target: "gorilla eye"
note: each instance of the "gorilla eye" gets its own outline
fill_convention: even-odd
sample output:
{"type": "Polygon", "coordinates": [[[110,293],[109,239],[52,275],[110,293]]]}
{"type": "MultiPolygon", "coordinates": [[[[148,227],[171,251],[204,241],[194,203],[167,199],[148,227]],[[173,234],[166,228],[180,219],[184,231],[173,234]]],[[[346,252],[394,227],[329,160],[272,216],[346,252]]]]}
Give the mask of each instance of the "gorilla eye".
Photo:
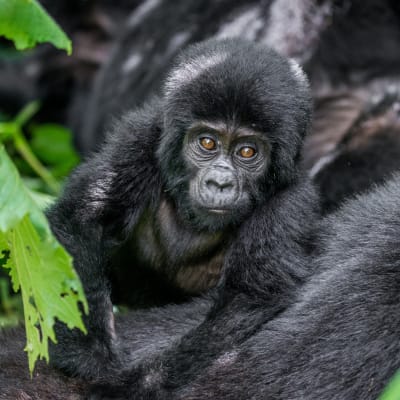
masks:
{"type": "Polygon", "coordinates": [[[216,143],[212,138],[206,137],[204,137],[200,139],[200,143],[203,148],[207,150],[214,150],[216,147],[216,143]]]}
{"type": "Polygon", "coordinates": [[[245,147],[240,148],[238,153],[239,153],[240,156],[244,158],[251,158],[255,156],[256,152],[256,151],[253,147],[247,146],[243,146],[245,147]]]}

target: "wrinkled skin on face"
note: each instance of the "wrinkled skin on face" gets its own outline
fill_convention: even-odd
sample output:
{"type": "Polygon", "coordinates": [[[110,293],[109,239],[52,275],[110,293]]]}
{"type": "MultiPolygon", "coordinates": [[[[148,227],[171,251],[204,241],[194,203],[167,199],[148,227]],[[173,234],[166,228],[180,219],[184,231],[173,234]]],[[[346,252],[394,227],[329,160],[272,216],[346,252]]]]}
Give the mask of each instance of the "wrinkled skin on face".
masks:
{"type": "Polygon", "coordinates": [[[190,177],[188,195],[194,218],[212,223],[217,223],[223,225],[228,222],[233,223],[242,219],[253,208],[260,196],[258,188],[258,181],[264,175],[269,163],[269,143],[259,132],[241,127],[230,127],[223,123],[215,124],[206,122],[193,125],[186,134],[182,150],[182,154],[190,177]]]}

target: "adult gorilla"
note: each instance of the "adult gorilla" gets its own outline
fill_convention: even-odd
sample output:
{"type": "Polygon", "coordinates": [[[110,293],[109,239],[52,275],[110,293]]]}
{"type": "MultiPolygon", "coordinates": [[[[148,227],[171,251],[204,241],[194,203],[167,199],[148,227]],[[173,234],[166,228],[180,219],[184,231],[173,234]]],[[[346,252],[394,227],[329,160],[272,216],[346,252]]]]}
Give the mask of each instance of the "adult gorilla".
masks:
{"type": "MultiPolygon", "coordinates": [[[[150,394],[143,398],[136,388],[143,383],[135,374],[124,376],[121,384],[115,384],[115,377],[96,389],[92,399],[170,399],[201,400],[210,399],[231,400],[242,399],[311,400],[330,399],[375,400],[400,366],[400,174],[384,185],[347,203],[341,210],[324,220],[321,236],[321,254],[314,262],[319,270],[299,291],[295,303],[274,319],[266,323],[246,341],[231,348],[215,357],[207,366],[191,358],[192,368],[197,370],[197,375],[189,384],[179,376],[163,375],[163,381],[154,379],[146,381],[150,394]]],[[[190,357],[190,352],[180,356],[190,357]]]]}

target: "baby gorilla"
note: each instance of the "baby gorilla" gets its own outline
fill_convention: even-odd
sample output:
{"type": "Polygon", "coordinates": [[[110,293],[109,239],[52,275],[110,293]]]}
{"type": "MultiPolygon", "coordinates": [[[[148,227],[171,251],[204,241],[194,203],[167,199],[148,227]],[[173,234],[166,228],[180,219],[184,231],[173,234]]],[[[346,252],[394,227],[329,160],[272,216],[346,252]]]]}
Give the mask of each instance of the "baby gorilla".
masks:
{"type": "MultiPolygon", "coordinates": [[[[147,376],[147,365],[129,374],[128,391],[131,380],[145,385],[133,391],[146,397],[153,388],[152,381],[159,387],[168,376],[170,386],[178,375],[181,382],[196,373],[190,362],[199,357],[196,368],[209,363],[214,357],[252,334],[260,325],[287,306],[294,288],[308,275],[307,235],[314,217],[316,200],[313,188],[297,171],[303,139],[309,127],[311,104],[307,81],[296,64],[263,47],[236,39],[201,43],[186,49],[166,79],[162,95],[139,110],[129,113],[117,124],[99,153],[80,167],[72,176],[61,199],[49,212],[52,228],[59,240],[72,254],[89,302],[90,312],[85,319],[88,335],[59,326],[57,330],[59,343],[52,347],[52,363],[69,373],[87,378],[114,376],[123,363],[112,316],[111,285],[108,277],[122,267],[128,268],[136,278],[121,280],[132,284],[134,295],[139,292],[139,283],[150,296],[157,297],[157,290],[173,294],[164,297],[165,303],[175,299],[172,295],[180,290],[187,294],[198,294],[213,288],[212,302],[203,322],[163,355],[164,361],[149,365],[153,376],[147,376]],[[161,364],[170,369],[159,370],[161,364]],[[143,372],[147,378],[139,378],[143,372]]],[[[150,304],[139,300],[134,305],[150,304]]]]}

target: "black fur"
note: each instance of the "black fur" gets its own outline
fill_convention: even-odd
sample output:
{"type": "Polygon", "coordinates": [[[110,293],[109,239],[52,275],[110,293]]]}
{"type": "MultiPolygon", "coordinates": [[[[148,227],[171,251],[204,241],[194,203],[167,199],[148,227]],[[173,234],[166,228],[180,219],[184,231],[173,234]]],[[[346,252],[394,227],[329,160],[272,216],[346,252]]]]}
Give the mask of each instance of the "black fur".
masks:
{"type": "MultiPolygon", "coordinates": [[[[150,269],[164,279],[165,285],[185,289],[194,273],[201,280],[211,267],[224,270],[224,278],[219,284],[216,302],[203,324],[186,337],[166,355],[166,360],[178,358],[168,373],[190,379],[195,371],[189,365],[199,356],[204,367],[216,355],[247,337],[262,323],[287,306],[292,291],[308,273],[306,237],[314,218],[316,200],[312,185],[297,172],[302,141],[310,123],[310,101],[306,79],[295,74],[289,62],[270,50],[239,40],[208,41],[190,48],[180,58],[167,79],[164,96],[125,116],[115,128],[102,150],[73,174],[62,197],[49,213],[52,228],[59,239],[73,255],[76,268],[83,282],[90,308],[86,323],[89,332],[87,336],[58,327],[59,344],[52,347],[52,359],[55,365],[70,373],[90,378],[105,376],[121,368],[117,338],[113,331],[110,284],[107,278],[112,257],[122,245],[129,250],[128,265],[131,269],[150,269]],[[254,129],[267,140],[270,148],[268,167],[246,189],[252,199],[252,207],[238,219],[208,215],[205,225],[193,216],[199,213],[187,198],[191,196],[188,186],[191,178],[182,154],[182,145],[187,131],[195,121],[223,123],[225,133],[233,126],[254,129]],[[181,355],[194,351],[190,358],[181,355]]],[[[197,293],[213,285],[206,282],[197,293]]]]}
{"type": "MultiPolygon", "coordinates": [[[[62,372],[48,365],[43,361],[37,362],[32,377],[29,376],[27,355],[23,350],[26,344],[25,329],[22,327],[0,330],[0,400],[73,400],[84,399],[88,394],[88,382],[79,378],[66,377],[62,372]]],[[[125,315],[116,317],[116,330],[121,351],[124,356],[124,363],[127,367],[132,366],[166,349],[177,339],[194,327],[200,324],[209,308],[210,299],[202,298],[183,305],[171,305],[163,308],[135,311],[125,315]]]]}
{"type": "MultiPolygon", "coordinates": [[[[398,175],[386,184],[345,204],[340,211],[323,220],[321,234],[321,253],[315,260],[318,270],[305,285],[301,287],[293,304],[274,319],[267,322],[249,339],[217,357],[204,369],[198,368],[196,377],[190,382],[173,383],[175,388],[167,397],[159,388],[150,395],[131,392],[111,378],[105,387],[98,387],[91,398],[116,399],[140,399],[163,398],[196,400],[213,399],[256,399],[309,400],[330,399],[374,400],[378,396],[400,366],[400,342],[398,336],[400,321],[398,310],[400,305],[399,243],[400,233],[400,176],[398,175]]],[[[201,303],[193,305],[138,312],[117,321],[117,330],[124,334],[122,338],[127,350],[132,351],[131,363],[140,362],[159,351],[169,347],[174,340],[201,322],[201,318],[191,318],[203,313],[201,303]],[[194,313],[190,310],[192,306],[200,312],[194,313]]],[[[0,378],[0,386],[4,399],[11,399],[23,391],[35,399],[51,399],[49,390],[69,390],[68,394],[83,396],[84,390],[78,388],[75,381],[53,383],[54,376],[60,376],[55,370],[40,370],[46,379],[38,381],[40,374],[32,380],[20,378],[23,367],[17,356],[22,354],[23,339],[18,339],[20,348],[16,349],[17,337],[14,332],[2,337],[0,378]]]]}
{"type": "MultiPolygon", "coordinates": [[[[400,303],[400,174],[386,184],[349,202],[340,210],[323,221],[320,236],[320,254],[314,261],[317,271],[305,285],[301,287],[293,304],[272,320],[266,322],[244,342],[237,343],[214,357],[207,365],[199,361],[201,357],[193,358],[194,345],[191,352],[181,353],[182,357],[190,358],[191,368],[197,371],[190,383],[186,380],[184,371],[173,377],[167,374],[169,364],[160,363],[158,370],[154,365],[146,371],[145,378],[137,372],[121,383],[109,382],[94,389],[92,399],[177,399],[194,400],[217,399],[226,400],[245,399],[308,400],[331,399],[373,400],[377,398],[400,366],[400,343],[398,335],[400,327],[399,307],[400,303]],[[141,389],[144,381],[149,391],[141,389]],[[134,390],[129,389],[127,382],[134,385],[134,390]]],[[[208,351],[205,343],[199,343],[199,352],[208,351]]],[[[247,317],[251,316],[251,311],[247,309],[247,317]]],[[[237,329],[243,328],[237,322],[237,329]]]]}
{"type": "Polygon", "coordinates": [[[18,328],[8,328],[0,331],[0,400],[52,400],[81,399],[84,393],[88,383],[76,378],[66,377],[63,373],[52,368],[42,361],[38,362],[31,378],[29,373],[27,356],[24,350],[26,343],[25,331],[22,326],[18,328]]]}
{"type": "Polygon", "coordinates": [[[322,235],[322,254],[315,261],[319,270],[301,290],[295,304],[272,321],[265,324],[260,331],[246,342],[219,358],[190,385],[177,391],[176,398],[185,399],[262,399],[266,398],[288,400],[294,399],[375,400],[400,366],[400,343],[398,335],[400,327],[399,309],[400,303],[400,178],[398,174],[393,180],[371,192],[347,203],[342,209],[324,221],[324,229],[322,235]]]}

